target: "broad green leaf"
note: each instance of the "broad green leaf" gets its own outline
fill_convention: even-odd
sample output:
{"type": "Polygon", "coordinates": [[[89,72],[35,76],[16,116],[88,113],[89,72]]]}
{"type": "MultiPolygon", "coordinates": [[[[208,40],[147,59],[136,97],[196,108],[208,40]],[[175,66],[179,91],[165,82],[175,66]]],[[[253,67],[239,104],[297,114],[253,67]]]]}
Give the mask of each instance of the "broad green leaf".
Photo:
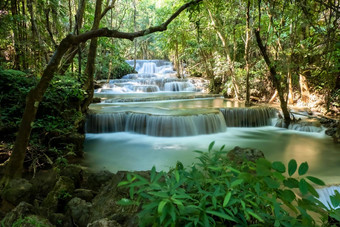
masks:
{"type": "Polygon", "coordinates": [[[307,162],[305,162],[301,164],[298,170],[298,172],[300,176],[305,174],[308,170],[309,167],[307,162]]]}
{"type": "Polygon", "coordinates": [[[289,178],[283,181],[283,182],[286,187],[293,188],[298,188],[299,186],[299,181],[293,178],[289,178]]]}
{"type": "Polygon", "coordinates": [[[217,216],[226,220],[235,221],[235,219],[228,215],[227,214],[215,211],[211,211],[209,210],[205,212],[216,216],[217,216]]]}
{"type": "Polygon", "coordinates": [[[169,196],[167,192],[161,191],[158,191],[154,192],[149,192],[147,193],[156,197],[164,198],[168,198],[169,196]]]}
{"type": "Polygon", "coordinates": [[[311,185],[307,182],[306,182],[308,186],[308,190],[314,197],[319,198],[319,194],[318,193],[312,185],[311,185]]]}
{"type": "Polygon", "coordinates": [[[167,200],[163,200],[158,204],[158,208],[157,211],[158,209],[158,214],[161,214],[165,205],[166,205],[168,201],[167,200]]]}
{"type": "Polygon", "coordinates": [[[271,164],[268,160],[261,158],[257,160],[256,165],[256,174],[259,176],[270,176],[272,174],[271,169],[271,164]]]}
{"type": "Polygon", "coordinates": [[[339,191],[335,190],[335,195],[331,196],[330,197],[331,202],[334,208],[338,207],[340,204],[340,195],[339,191]]]}
{"type": "Polygon", "coordinates": [[[297,164],[296,160],[292,159],[288,164],[288,170],[289,176],[292,176],[295,172],[297,168],[297,164]]]}
{"type": "Polygon", "coordinates": [[[230,192],[228,192],[225,197],[223,203],[223,207],[226,207],[231,197],[232,193],[230,192]]]}
{"type": "Polygon", "coordinates": [[[322,186],[326,184],[320,179],[315,177],[310,176],[305,177],[312,182],[318,185],[321,185],[322,186]]]}
{"type": "Polygon", "coordinates": [[[281,162],[275,161],[277,162],[273,162],[272,164],[272,168],[277,171],[281,173],[283,173],[287,170],[286,169],[283,163],[281,162]]]}
{"type": "Polygon", "coordinates": [[[301,193],[304,195],[308,193],[308,183],[303,179],[301,179],[299,183],[299,188],[301,193]]]}
{"type": "Polygon", "coordinates": [[[287,203],[291,203],[296,197],[293,191],[289,190],[284,190],[280,192],[280,198],[283,200],[289,202],[287,203]]]}
{"type": "Polygon", "coordinates": [[[210,143],[208,149],[209,153],[211,151],[215,143],[215,141],[214,141],[210,143]]]}

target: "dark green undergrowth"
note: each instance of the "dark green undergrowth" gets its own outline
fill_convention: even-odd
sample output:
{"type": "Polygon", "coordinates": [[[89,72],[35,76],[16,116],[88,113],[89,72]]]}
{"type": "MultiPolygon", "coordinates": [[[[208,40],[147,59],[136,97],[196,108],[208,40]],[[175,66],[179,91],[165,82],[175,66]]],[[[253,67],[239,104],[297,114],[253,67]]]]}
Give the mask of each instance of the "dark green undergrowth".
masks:
{"type": "MultiPolygon", "coordinates": [[[[223,147],[217,151],[212,151],[213,143],[209,146],[209,152],[195,151],[200,153],[199,162],[188,169],[184,169],[181,163],[167,173],[157,172],[153,166],[149,180],[137,174],[128,174],[125,181],[120,182],[119,186],[129,188],[131,198],[126,198],[119,201],[120,205],[140,206],[139,220],[141,226],[314,226],[319,225],[330,226],[328,219],[329,215],[336,222],[340,221],[340,210],[329,210],[317,199],[318,195],[312,184],[324,185],[323,181],[317,178],[306,175],[308,171],[308,166],[306,162],[298,165],[295,160],[289,161],[288,168],[281,162],[271,162],[265,159],[259,159],[255,163],[247,161],[240,165],[236,165],[227,159],[223,147]],[[319,222],[311,213],[318,214],[320,218],[319,222]]],[[[340,204],[340,193],[331,199],[335,208],[340,204]]]]}
{"type": "Polygon", "coordinates": [[[117,59],[110,59],[111,63],[111,71],[109,70],[110,66],[106,65],[106,66],[100,68],[100,71],[96,73],[96,79],[99,80],[104,80],[108,79],[108,75],[110,71],[110,75],[109,79],[119,79],[123,77],[125,75],[132,73],[134,73],[133,67],[126,63],[124,59],[119,58],[117,59]]]}
{"type": "MultiPolygon", "coordinates": [[[[30,165],[34,164],[35,168],[42,165],[51,164],[54,159],[57,159],[73,149],[72,141],[62,141],[62,137],[66,137],[78,132],[82,128],[84,117],[80,108],[81,104],[84,99],[85,92],[81,89],[81,85],[78,80],[70,75],[66,75],[62,76],[56,75],[51,82],[38,109],[36,120],[34,121],[29,148],[25,164],[30,165]]],[[[1,137],[6,143],[10,143],[14,142],[15,138],[25,106],[25,99],[30,89],[36,85],[40,79],[33,75],[28,75],[22,72],[14,70],[6,70],[0,69],[0,106],[1,104],[0,113],[1,118],[0,125],[1,137]]]]}

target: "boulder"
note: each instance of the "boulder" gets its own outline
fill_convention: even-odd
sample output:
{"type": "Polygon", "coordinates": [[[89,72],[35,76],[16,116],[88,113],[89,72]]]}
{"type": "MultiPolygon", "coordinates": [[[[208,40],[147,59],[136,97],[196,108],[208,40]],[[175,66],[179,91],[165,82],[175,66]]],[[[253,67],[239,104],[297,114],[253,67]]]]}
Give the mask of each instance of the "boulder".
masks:
{"type": "Polygon", "coordinates": [[[107,218],[110,220],[116,220],[119,224],[123,225],[130,222],[133,218],[138,209],[137,207],[133,206],[123,206],[116,204],[120,199],[128,197],[129,195],[128,189],[122,187],[118,188],[117,186],[120,181],[124,179],[125,175],[124,173],[117,173],[106,185],[101,188],[100,193],[92,200],[92,204],[90,223],[100,219],[107,218]]]}
{"type": "Polygon", "coordinates": [[[67,212],[66,212],[71,218],[76,226],[85,227],[86,227],[89,221],[92,204],[87,202],[86,201],[79,198],[75,197],[68,202],[67,207],[67,212]]]}
{"type": "Polygon", "coordinates": [[[42,206],[47,214],[59,212],[63,212],[64,208],[67,203],[71,198],[75,187],[73,182],[70,178],[63,176],[59,178],[52,191],[48,193],[48,194],[42,203],[42,206]]]}
{"type": "Polygon", "coordinates": [[[47,170],[42,170],[38,171],[36,175],[30,180],[30,182],[33,186],[33,190],[36,198],[37,197],[39,196],[42,198],[46,197],[48,193],[52,190],[56,183],[58,179],[58,174],[56,170],[54,169],[51,169],[47,170]]]}
{"type": "Polygon", "coordinates": [[[89,173],[89,174],[87,178],[86,187],[94,191],[98,191],[101,186],[105,184],[113,178],[115,177],[115,174],[112,173],[104,170],[105,171],[93,172],[89,173]]]}
{"type": "Polygon", "coordinates": [[[5,200],[14,205],[18,205],[21,201],[30,202],[32,201],[33,187],[31,183],[28,180],[20,178],[19,179],[15,179],[11,180],[7,186],[6,186],[1,194],[2,199],[5,200]]]}
{"type": "Polygon", "coordinates": [[[65,215],[61,213],[53,213],[49,215],[49,219],[51,223],[55,226],[60,227],[72,227],[74,226],[70,217],[65,215]]]}
{"type": "Polygon", "coordinates": [[[34,208],[32,205],[25,202],[21,202],[18,206],[15,207],[12,211],[8,212],[0,224],[3,224],[0,226],[8,227],[6,226],[10,227],[18,220],[22,219],[27,216],[30,215],[35,214],[34,209],[34,208]]]}
{"type": "Polygon", "coordinates": [[[109,220],[106,218],[102,219],[101,219],[93,222],[87,225],[87,227],[121,227],[121,226],[117,221],[113,220],[109,220]]]}
{"type": "Polygon", "coordinates": [[[257,149],[251,148],[241,148],[237,146],[227,153],[227,158],[230,160],[238,164],[240,164],[246,161],[256,162],[259,158],[265,158],[263,152],[257,149]]]}
{"type": "Polygon", "coordinates": [[[81,184],[83,180],[83,170],[81,166],[77,165],[66,165],[65,167],[61,169],[60,174],[60,176],[64,176],[70,178],[74,183],[76,188],[80,187],[81,184]]]}
{"type": "Polygon", "coordinates": [[[92,190],[86,189],[80,188],[82,189],[76,189],[74,192],[74,197],[77,197],[82,199],[88,202],[91,202],[95,195],[95,194],[92,190]]]}

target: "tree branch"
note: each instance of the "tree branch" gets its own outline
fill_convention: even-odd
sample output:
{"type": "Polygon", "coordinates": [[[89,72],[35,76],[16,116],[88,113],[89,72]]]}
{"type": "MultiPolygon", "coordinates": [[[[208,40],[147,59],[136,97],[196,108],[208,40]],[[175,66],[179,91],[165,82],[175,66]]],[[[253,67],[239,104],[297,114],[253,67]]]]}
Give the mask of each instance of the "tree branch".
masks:
{"type": "MultiPolygon", "coordinates": [[[[101,19],[105,16],[107,12],[115,7],[115,4],[116,0],[112,0],[111,4],[106,7],[101,14],[100,19],[101,19]]],[[[109,2],[110,0],[107,1],[109,2]]]]}

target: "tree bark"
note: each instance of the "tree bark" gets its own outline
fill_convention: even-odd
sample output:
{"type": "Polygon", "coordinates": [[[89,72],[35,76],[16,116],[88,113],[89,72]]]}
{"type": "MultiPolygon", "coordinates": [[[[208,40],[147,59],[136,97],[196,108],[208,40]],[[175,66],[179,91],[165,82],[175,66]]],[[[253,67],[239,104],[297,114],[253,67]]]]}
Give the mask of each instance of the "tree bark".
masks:
{"type": "Polygon", "coordinates": [[[245,54],[246,70],[246,106],[250,106],[251,105],[250,100],[250,88],[249,79],[250,75],[249,70],[249,59],[250,41],[250,4],[250,0],[248,0],[247,4],[246,19],[246,30],[245,49],[245,54]]]}
{"type": "MultiPolygon", "coordinates": [[[[97,38],[92,38],[94,39],[91,39],[89,50],[86,67],[84,75],[85,82],[83,86],[83,90],[85,90],[87,95],[82,105],[82,112],[85,112],[92,101],[94,92],[94,82],[95,64],[98,42],[97,38]]],[[[101,14],[102,0],[96,0],[96,4],[94,21],[93,23],[92,30],[97,30],[99,27],[100,22],[101,18],[101,14]]]]}
{"type": "Polygon", "coordinates": [[[299,73],[299,80],[301,96],[301,101],[305,104],[307,104],[309,101],[309,90],[306,77],[302,72],[300,75],[299,73]]]}
{"type": "Polygon", "coordinates": [[[278,94],[280,102],[280,106],[282,110],[286,127],[288,127],[291,121],[290,116],[287,105],[287,103],[284,97],[284,93],[280,83],[279,75],[277,75],[275,64],[273,64],[270,60],[265,47],[264,46],[261,39],[259,30],[255,30],[255,32],[257,43],[263,57],[270,72],[271,78],[273,82],[274,86],[278,92],[278,94]]]}
{"type": "Polygon", "coordinates": [[[65,38],[64,38],[56,49],[53,55],[44,71],[40,80],[36,86],[30,91],[26,98],[26,104],[21,122],[19,128],[19,129],[10,159],[5,167],[5,171],[0,184],[7,184],[10,179],[20,177],[22,173],[24,160],[33,125],[39,105],[59,65],[62,58],[68,49],[73,46],[91,39],[101,37],[108,37],[132,40],[137,37],[143,36],[149,34],[166,30],[168,25],[183,11],[192,5],[200,2],[203,0],[194,0],[183,5],[162,24],[157,26],[151,27],[147,29],[131,33],[121,32],[114,30],[109,30],[108,28],[104,28],[90,31],[79,35],[74,35],[70,34],[65,38]]]}

